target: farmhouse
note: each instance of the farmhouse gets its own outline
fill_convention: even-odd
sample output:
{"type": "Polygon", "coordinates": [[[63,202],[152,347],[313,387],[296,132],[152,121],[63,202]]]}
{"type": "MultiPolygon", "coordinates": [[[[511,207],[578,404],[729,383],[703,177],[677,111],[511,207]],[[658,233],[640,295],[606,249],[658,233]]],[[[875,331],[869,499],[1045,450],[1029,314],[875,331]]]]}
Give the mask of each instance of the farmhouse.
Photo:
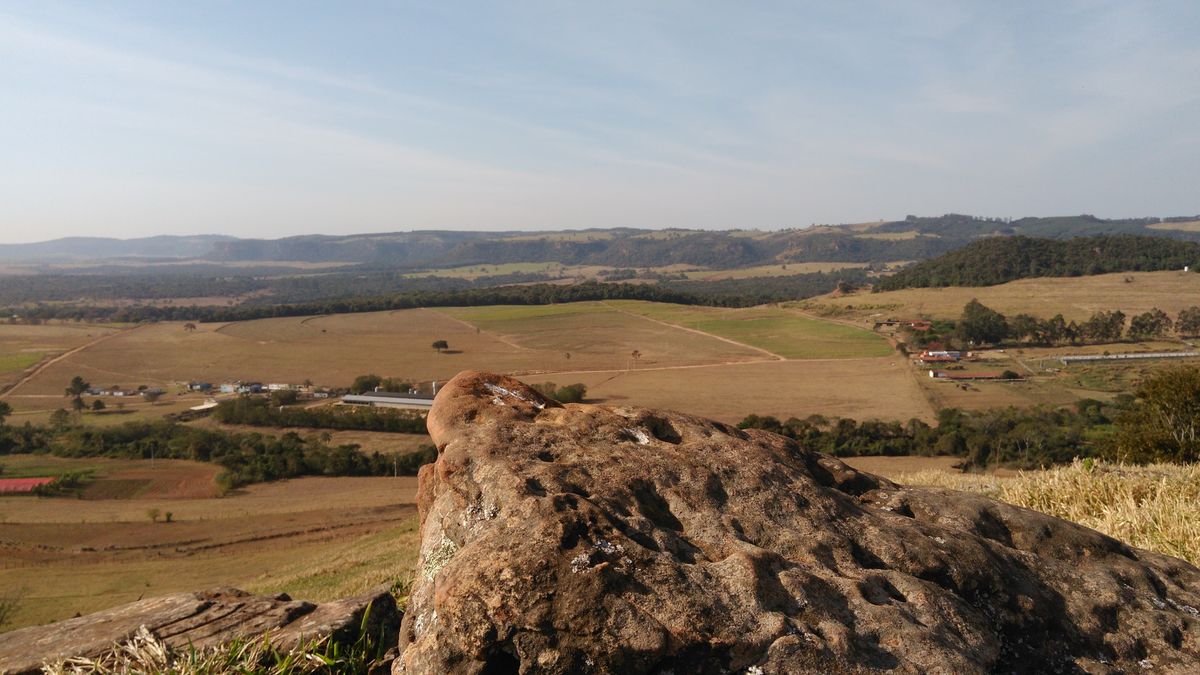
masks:
{"type": "Polygon", "coordinates": [[[348,405],[360,405],[376,407],[404,408],[409,409],[421,409],[426,410],[431,408],[433,403],[433,396],[423,394],[374,391],[361,394],[350,394],[342,397],[341,403],[348,405]]]}

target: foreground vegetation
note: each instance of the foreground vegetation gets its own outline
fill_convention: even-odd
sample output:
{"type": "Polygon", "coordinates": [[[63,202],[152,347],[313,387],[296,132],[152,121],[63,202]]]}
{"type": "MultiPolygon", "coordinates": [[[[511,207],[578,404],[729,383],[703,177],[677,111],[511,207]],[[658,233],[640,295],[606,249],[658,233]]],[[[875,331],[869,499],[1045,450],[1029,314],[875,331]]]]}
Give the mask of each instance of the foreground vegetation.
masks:
{"type": "Polygon", "coordinates": [[[932,486],[980,493],[992,498],[1075,522],[1097,530],[1133,546],[1185,559],[1200,565],[1200,512],[1195,508],[1200,496],[1200,465],[1153,464],[1138,466],[1105,461],[1077,460],[1067,465],[1041,471],[1019,473],[1016,477],[925,471],[895,476],[896,483],[932,486]]]}

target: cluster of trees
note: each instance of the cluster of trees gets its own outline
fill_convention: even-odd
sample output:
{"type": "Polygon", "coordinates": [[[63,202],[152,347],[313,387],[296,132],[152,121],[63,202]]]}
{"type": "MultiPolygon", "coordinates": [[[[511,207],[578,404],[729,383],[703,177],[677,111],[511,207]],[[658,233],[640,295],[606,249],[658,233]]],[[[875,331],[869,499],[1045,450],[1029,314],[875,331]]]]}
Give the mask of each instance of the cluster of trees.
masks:
{"type": "Polygon", "coordinates": [[[339,406],[300,407],[281,405],[275,405],[273,401],[259,397],[240,397],[218,403],[212,414],[213,418],[221,423],[281,428],[286,427],[301,427],[340,430],[356,430],[416,434],[426,434],[425,415],[418,411],[384,408],[374,408],[339,406]]]}
{"type": "Polygon", "coordinates": [[[587,386],[581,383],[576,383],[560,387],[552,382],[529,385],[534,389],[545,396],[556,400],[562,403],[579,403],[584,401],[587,391],[587,386]]]}
{"type": "Polygon", "coordinates": [[[411,382],[397,378],[385,377],[374,374],[365,374],[356,377],[349,388],[351,394],[360,394],[373,391],[397,392],[402,393],[410,391],[413,387],[411,382]]]}
{"type": "Polygon", "coordinates": [[[876,283],[874,289],[878,291],[911,288],[957,286],[989,286],[1025,278],[1079,276],[1117,272],[1177,270],[1200,263],[1200,243],[1180,241],[1160,237],[1125,235],[1074,238],[1065,240],[1023,237],[991,237],[977,241],[933,259],[920,262],[876,283]]]}
{"type": "Polygon", "coordinates": [[[936,427],[915,418],[906,423],[871,420],[862,422],[813,416],[804,419],[792,418],[782,422],[775,417],[750,415],[738,427],[763,429],[802,441],[806,448],[838,456],[896,455],[940,455],[961,457],[963,470],[980,470],[997,466],[1036,468],[1097,454],[1097,442],[1111,423],[1111,417],[1123,410],[1120,404],[1105,404],[1091,399],[1078,402],[1073,410],[1044,407],[1026,408],[1008,408],[968,412],[950,408],[939,411],[936,427]]]}
{"type": "Polygon", "coordinates": [[[1120,311],[1098,311],[1083,323],[1067,321],[1060,313],[1049,319],[1042,319],[1026,314],[1018,314],[1010,319],[973,299],[965,306],[959,321],[954,325],[953,336],[964,344],[1001,344],[1007,341],[1042,345],[1098,343],[1116,342],[1124,338],[1135,339],[1150,339],[1166,336],[1174,329],[1183,337],[1200,336],[1200,306],[1194,306],[1181,311],[1174,321],[1162,310],[1155,308],[1131,318],[1126,329],[1126,315],[1120,311]]]}

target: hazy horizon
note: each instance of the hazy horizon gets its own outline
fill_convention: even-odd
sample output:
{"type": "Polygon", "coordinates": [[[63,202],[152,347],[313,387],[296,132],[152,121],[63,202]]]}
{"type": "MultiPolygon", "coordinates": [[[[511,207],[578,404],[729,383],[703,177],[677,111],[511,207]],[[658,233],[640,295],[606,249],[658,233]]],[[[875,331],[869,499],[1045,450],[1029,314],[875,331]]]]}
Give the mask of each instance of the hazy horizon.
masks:
{"type": "Polygon", "coordinates": [[[206,233],[258,238],[421,230],[527,230],[602,227],[774,229],[956,212],[995,217],[1091,213],[1108,218],[1200,213],[1194,186],[1200,173],[1200,120],[1193,111],[1200,94],[1200,4],[1185,2],[935,3],[810,6],[770,3],[733,7],[713,3],[511,4],[325,6],[318,3],[180,4],[133,2],[24,4],[0,0],[0,80],[9,96],[0,111],[0,243],[37,242],[72,236],[136,237],[206,233]]]}

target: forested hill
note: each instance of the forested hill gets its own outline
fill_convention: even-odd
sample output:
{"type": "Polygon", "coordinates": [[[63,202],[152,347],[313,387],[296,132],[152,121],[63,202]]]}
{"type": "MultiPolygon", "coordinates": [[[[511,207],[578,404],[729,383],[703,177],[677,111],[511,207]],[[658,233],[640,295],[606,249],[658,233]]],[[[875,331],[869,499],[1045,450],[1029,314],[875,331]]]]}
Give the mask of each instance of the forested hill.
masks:
{"type": "Polygon", "coordinates": [[[654,230],[619,228],[548,232],[479,232],[423,231],[346,235],[308,235],[269,240],[226,237],[161,237],[127,240],[96,238],[59,240],[37,244],[0,245],[0,262],[40,262],[121,261],[123,265],[156,262],[160,273],[185,263],[192,272],[212,274],[212,265],[286,262],[413,270],[502,263],[552,263],[644,268],[681,264],[723,268],[794,262],[876,262],[928,259],[982,238],[1000,235],[1023,235],[1063,239],[1081,236],[1133,234],[1200,241],[1200,217],[1105,219],[1089,215],[1063,217],[1007,219],[948,214],[934,217],[909,216],[902,220],[846,225],[829,225],[761,231],[755,230],[704,231],[680,229],[654,230]]]}
{"type": "Polygon", "coordinates": [[[962,248],[904,269],[875,283],[875,290],[956,286],[990,286],[1025,278],[1079,276],[1118,272],[1183,269],[1185,265],[1195,269],[1200,262],[1200,243],[1145,236],[1120,235],[1073,238],[1065,240],[1017,236],[988,238],[974,242],[962,248]]]}

